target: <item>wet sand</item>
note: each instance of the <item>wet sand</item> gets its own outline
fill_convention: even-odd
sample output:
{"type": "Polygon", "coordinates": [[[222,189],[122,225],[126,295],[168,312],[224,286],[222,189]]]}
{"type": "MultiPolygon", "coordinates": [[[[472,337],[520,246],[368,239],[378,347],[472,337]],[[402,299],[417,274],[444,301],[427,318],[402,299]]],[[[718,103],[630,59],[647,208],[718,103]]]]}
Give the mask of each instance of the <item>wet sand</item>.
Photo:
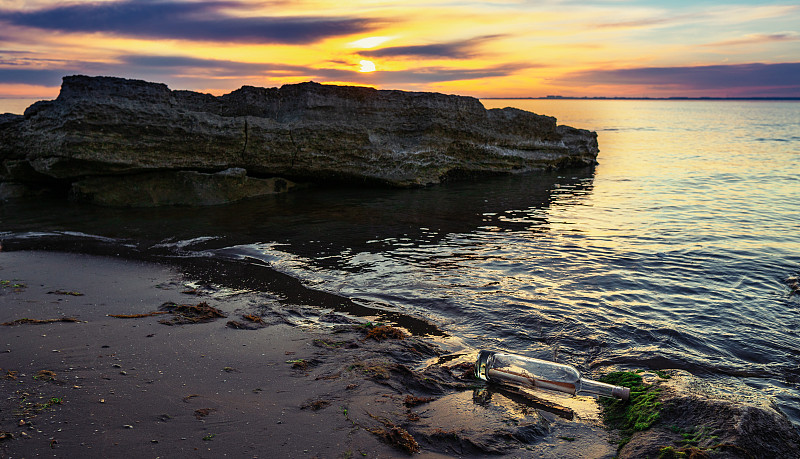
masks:
{"type": "Polygon", "coordinates": [[[1,251],[0,262],[0,324],[0,349],[0,430],[8,435],[0,443],[1,457],[371,457],[483,457],[489,454],[512,457],[614,457],[616,447],[596,417],[593,399],[558,399],[559,404],[575,406],[572,420],[555,410],[539,409],[526,398],[487,387],[470,377],[471,355],[447,356],[433,343],[421,338],[401,339],[373,332],[362,322],[316,305],[285,304],[285,298],[250,290],[236,290],[198,281],[174,267],[109,257],[34,251],[1,251]],[[226,315],[206,322],[176,324],[181,318],[162,309],[165,303],[196,305],[205,303],[226,315]],[[33,324],[19,319],[76,319],[33,324]],[[117,318],[108,315],[135,315],[162,312],[140,318],[117,318]]]}

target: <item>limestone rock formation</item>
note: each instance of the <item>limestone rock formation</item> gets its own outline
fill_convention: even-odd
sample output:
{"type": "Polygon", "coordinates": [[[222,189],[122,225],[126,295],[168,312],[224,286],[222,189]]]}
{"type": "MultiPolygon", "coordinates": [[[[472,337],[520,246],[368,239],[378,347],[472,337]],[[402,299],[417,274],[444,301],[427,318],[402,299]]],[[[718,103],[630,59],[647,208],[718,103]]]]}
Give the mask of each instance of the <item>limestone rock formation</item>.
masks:
{"type": "Polygon", "coordinates": [[[525,172],[566,167],[593,166],[598,152],[596,133],[557,125],[554,118],[511,108],[486,110],[478,100],[470,97],[305,83],[272,88],[245,87],[220,97],[188,91],[172,91],[164,84],[110,77],[65,76],[58,99],[34,103],[22,116],[0,115],[0,181],[36,187],[74,188],[77,196],[99,195],[86,192],[86,184],[102,178],[105,188],[121,177],[120,186],[128,186],[137,176],[153,182],[148,174],[187,171],[210,174],[232,168],[244,169],[248,177],[261,178],[283,177],[294,181],[368,183],[403,187],[436,184],[454,177],[525,172]]]}

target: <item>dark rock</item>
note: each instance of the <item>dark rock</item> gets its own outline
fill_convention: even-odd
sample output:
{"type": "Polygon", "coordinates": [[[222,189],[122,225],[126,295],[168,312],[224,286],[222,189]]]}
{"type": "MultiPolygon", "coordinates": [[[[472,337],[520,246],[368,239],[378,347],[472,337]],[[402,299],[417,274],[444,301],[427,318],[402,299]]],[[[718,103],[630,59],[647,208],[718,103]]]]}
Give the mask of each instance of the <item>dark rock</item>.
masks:
{"type": "MultiPolygon", "coordinates": [[[[232,168],[242,168],[252,177],[286,177],[293,180],[384,183],[393,186],[420,186],[438,183],[454,177],[525,172],[546,169],[594,165],[598,151],[596,133],[557,125],[554,118],[510,108],[486,110],[476,98],[458,96],[303,83],[274,88],[245,87],[220,97],[186,91],[172,91],[163,84],[109,77],[65,76],[58,99],[34,103],[22,116],[0,115],[0,181],[55,181],[79,184],[75,192],[89,194],[95,202],[104,202],[88,185],[107,191],[116,181],[121,187],[130,184],[120,176],[136,175],[150,183],[164,178],[144,177],[144,173],[190,171],[210,174],[232,168]]],[[[196,203],[191,186],[187,197],[177,201],[196,203]]],[[[203,179],[216,186],[224,183],[207,174],[203,179]]],[[[155,205],[172,203],[173,197],[152,201],[155,205]]]]}
{"type": "Polygon", "coordinates": [[[672,377],[667,380],[658,380],[654,382],[663,388],[660,398],[662,408],[658,422],[650,429],[635,433],[630,440],[619,452],[619,458],[669,457],[668,452],[681,453],[689,457],[740,458],[772,457],[777,458],[800,458],[800,433],[785,416],[767,400],[738,394],[735,399],[714,390],[714,388],[688,373],[680,370],[670,370],[672,377]]]}
{"type": "Polygon", "coordinates": [[[36,193],[27,185],[21,183],[9,182],[0,182],[0,201],[19,198],[31,195],[36,193]]]}

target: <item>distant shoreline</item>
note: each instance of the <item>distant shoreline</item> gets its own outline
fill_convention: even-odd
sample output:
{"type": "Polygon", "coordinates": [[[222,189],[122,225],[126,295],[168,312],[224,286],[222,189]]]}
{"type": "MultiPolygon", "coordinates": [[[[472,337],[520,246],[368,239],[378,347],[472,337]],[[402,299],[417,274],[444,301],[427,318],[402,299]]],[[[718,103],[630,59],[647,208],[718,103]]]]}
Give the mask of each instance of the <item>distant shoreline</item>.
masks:
{"type": "Polygon", "coordinates": [[[545,96],[543,97],[480,97],[477,99],[488,100],[644,100],[667,101],[800,101],[800,97],[593,97],[545,96]]]}

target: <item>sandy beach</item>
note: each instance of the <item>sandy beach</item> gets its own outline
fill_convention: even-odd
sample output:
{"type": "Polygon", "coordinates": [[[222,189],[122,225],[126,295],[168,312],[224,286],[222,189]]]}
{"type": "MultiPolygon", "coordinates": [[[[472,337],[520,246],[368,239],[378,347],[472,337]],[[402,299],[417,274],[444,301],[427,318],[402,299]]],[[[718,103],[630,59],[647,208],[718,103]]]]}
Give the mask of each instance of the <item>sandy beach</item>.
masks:
{"type": "Polygon", "coordinates": [[[235,290],[198,282],[174,267],[109,257],[34,251],[0,251],[0,358],[2,397],[0,401],[0,457],[306,457],[335,458],[362,457],[481,457],[489,454],[512,457],[613,457],[617,449],[593,412],[594,399],[564,399],[559,402],[576,404],[572,420],[557,411],[536,409],[530,401],[502,391],[492,391],[473,379],[469,370],[470,355],[445,356],[435,344],[426,339],[395,335],[396,329],[381,329],[314,305],[286,305],[270,294],[249,290],[235,290]],[[206,321],[180,313],[179,305],[209,307],[221,314],[206,321]]]}

